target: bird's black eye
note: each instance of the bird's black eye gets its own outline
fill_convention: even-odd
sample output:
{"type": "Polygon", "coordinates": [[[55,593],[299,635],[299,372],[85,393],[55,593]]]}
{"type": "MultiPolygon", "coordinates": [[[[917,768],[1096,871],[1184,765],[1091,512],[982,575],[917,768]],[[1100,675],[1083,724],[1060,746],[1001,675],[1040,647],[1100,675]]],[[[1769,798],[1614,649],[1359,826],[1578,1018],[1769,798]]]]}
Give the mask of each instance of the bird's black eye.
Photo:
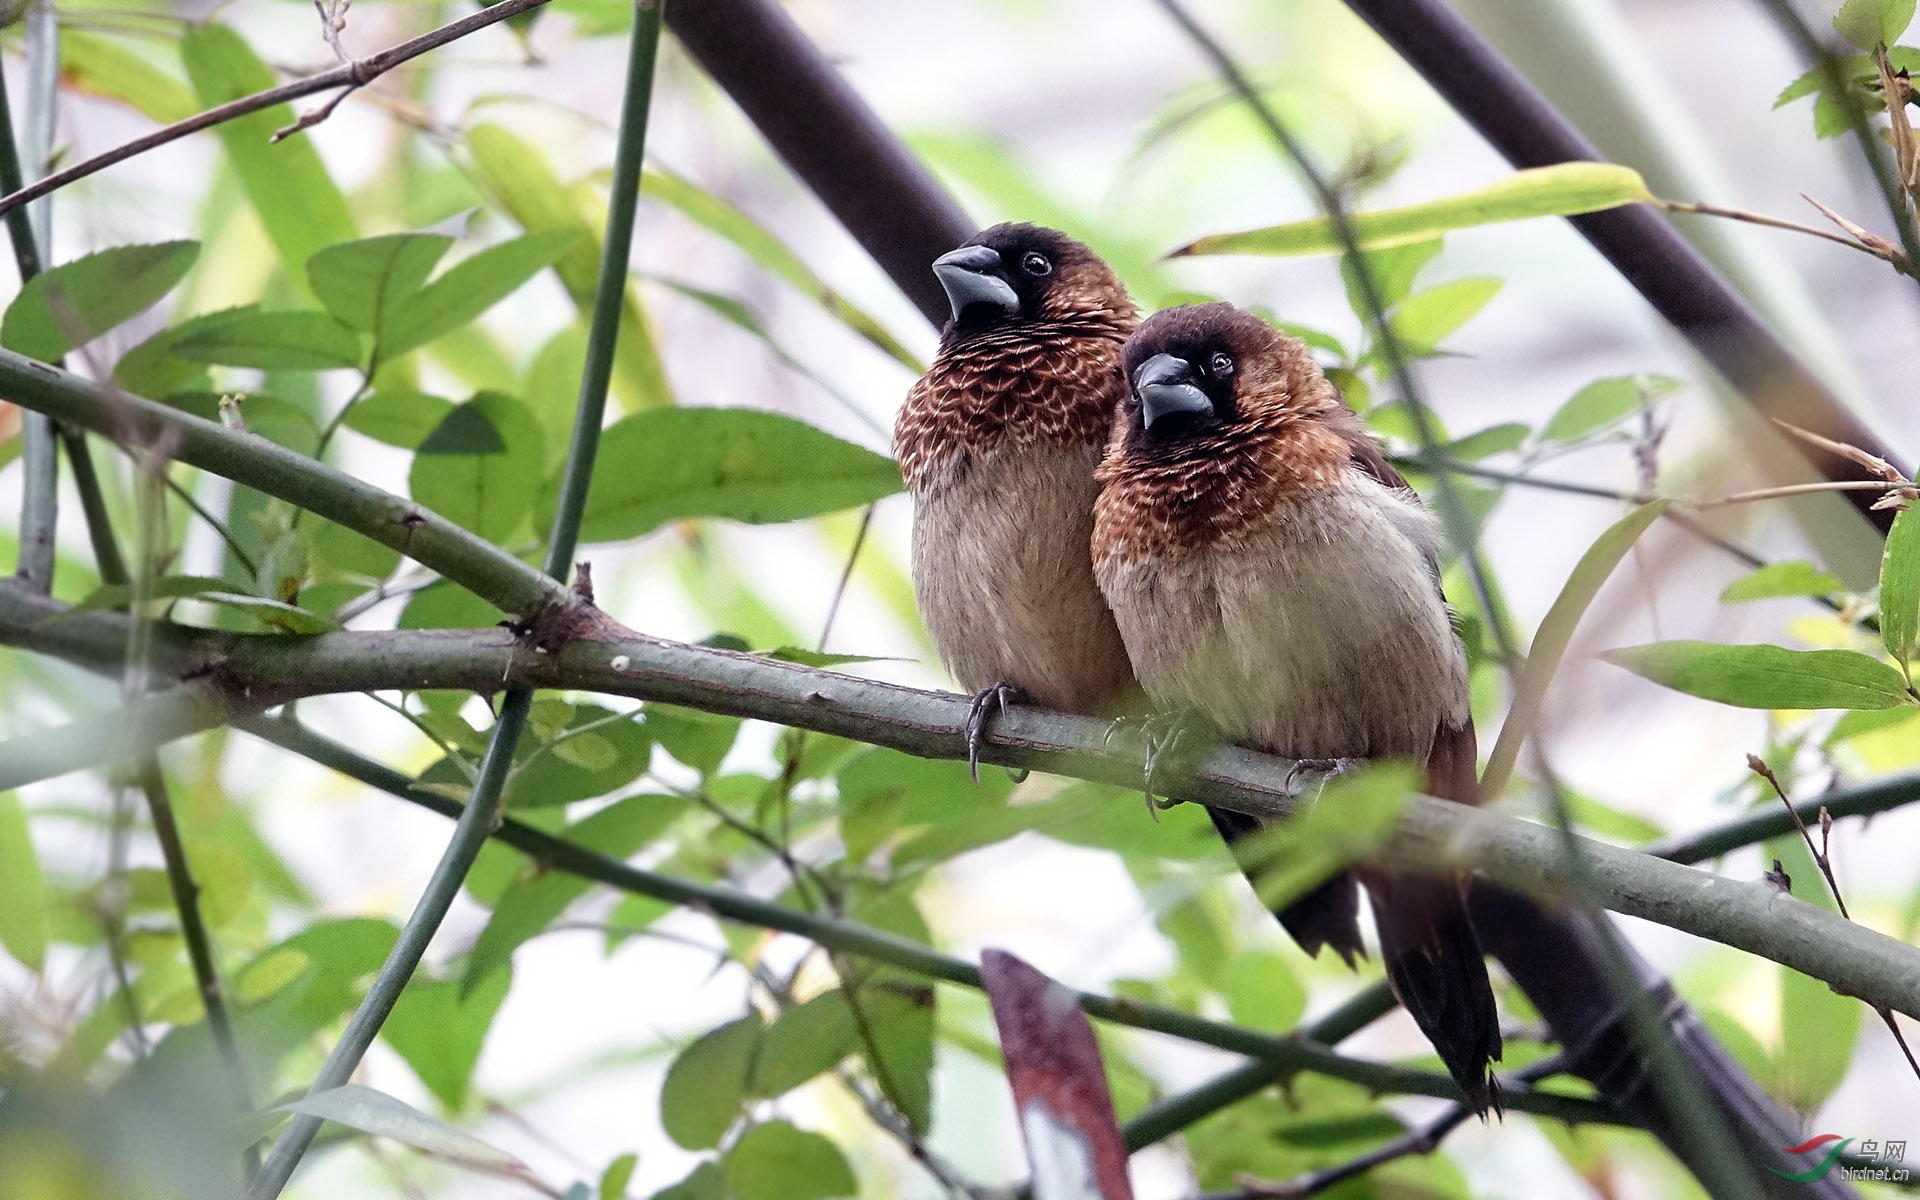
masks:
{"type": "Polygon", "coordinates": [[[1225,353],[1215,353],[1210,360],[1210,367],[1213,374],[1223,378],[1231,375],[1234,369],[1234,364],[1231,358],[1225,353]]]}
{"type": "Polygon", "coordinates": [[[1037,276],[1045,276],[1051,272],[1052,266],[1048,258],[1039,251],[1029,251],[1023,256],[1021,263],[1023,270],[1030,275],[1037,276]]]}

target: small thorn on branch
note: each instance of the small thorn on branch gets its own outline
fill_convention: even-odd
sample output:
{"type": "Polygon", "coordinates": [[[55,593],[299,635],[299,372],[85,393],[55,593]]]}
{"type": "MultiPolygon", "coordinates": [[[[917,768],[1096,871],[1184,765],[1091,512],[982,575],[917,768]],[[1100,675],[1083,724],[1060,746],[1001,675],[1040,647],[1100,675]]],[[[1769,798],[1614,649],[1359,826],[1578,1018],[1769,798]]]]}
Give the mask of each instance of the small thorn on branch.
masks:
{"type": "Polygon", "coordinates": [[[344,88],[323,105],[302,115],[294,122],[276,130],[269,140],[270,144],[276,144],[288,137],[318,125],[328,119],[344,100],[358,90],[358,84],[344,88]]]}

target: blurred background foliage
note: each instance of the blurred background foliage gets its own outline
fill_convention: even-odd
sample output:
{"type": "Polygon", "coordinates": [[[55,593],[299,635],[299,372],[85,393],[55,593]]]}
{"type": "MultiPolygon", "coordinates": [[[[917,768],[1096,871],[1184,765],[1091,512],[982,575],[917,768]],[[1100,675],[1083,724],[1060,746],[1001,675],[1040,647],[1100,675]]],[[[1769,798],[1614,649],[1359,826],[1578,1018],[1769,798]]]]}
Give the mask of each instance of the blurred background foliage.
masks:
{"type": "MultiPolygon", "coordinates": [[[[537,563],[584,356],[629,6],[612,0],[556,1],[382,78],[308,133],[270,144],[295,111],[267,111],[107,171],[54,198],[51,259],[99,337],[77,348],[21,294],[0,342],[345,467],[537,563]]],[[[1024,1175],[983,998],[656,899],[601,889],[493,843],[358,1080],[436,1118],[397,1143],[331,1124],[293,1195],[667,1195],[679,1200],[938,1195],[1024,1175]]],[[[584,531],[602,606],[636,629],[931,686],[942,681],[912,606],[898,476],[884,454],[892,409],[933,349],[933,333],[667,39],[606,440],[584,531]]],[[[542,695],[507,794],[511,816],[611,855],[968,955],[1010,945],[1059,978],[1284,1034],[1375,976],[1307,960],[1270,925],[1195,810],[1150,815],[1135,797],[1095,784],[1005,775],[684,710],[542,695]]],[[[1334,259],[1163,259],[1193,237],[1310,216],[1312,207],[1251,118],[1151,4],[985,0],[963,5],[806,0],[787,7],[978,218],[1060,225],[1107,257],[1145,308],[1212,296],[1250,305],[1302,337],[1395,453],[1418,444],[1334,259]]],[[[1566,227],[1533,221],[1377,253],[1394,330],[1417,355],[1468,510],[1517,624],[1539,620],[1581,552],[1641,491],[1708,496],[1766,479],[1700,369],[1566,227]],[[1529,488],[1536,473],[1595,494],[1529,488]]],[[[8,1197],[213,1196],[230,1192],[239,1142],[145,808],[97,773],[0,796],[0,1193],[8,1197]]],[[[1741,763],[1763,751],[1785,780],[1870,779],[1920,762],[1914,714],[1743,713],[1673,696],[1593,661],[1593,650],[1676,635],[1874,651],[1872,570],[1764,505],[1716,514],[1715,527],[1775,562],[1760,572],[1666,525],[1644,539],[1591,614],[1539,726],[1585,832],[1631,845],[1715,823],[1763,796],[1741,763]]],[[[411,807],[230,730],[174,745],[162,757],[256,1099],[298,1095],[394,939],[447,827],[411,807]]],[[[1616,74],[1539,80],[1596,132],[1676,150],[1688,173],[1662,193],[1784,212],[1805,189],[1854,214],[1872,212],[1870,183],[1775,95],[1802,72],[1757,6],[1730,0],[1559,0],[1531,7],[1616,74]],[[1656,127],[1602,118],[1659,104],[1656,127]]],[[[488,627],[500,613],[354,533],[178,464],[154,493],[102,442],[108,510],[145,571],[145,612],[231,630],[488,627]]],[[[16,117],[53,102],[58,163],[334,61],[304,4],[60,0],[58,97],[30,92],[22,22],[0,33],[16,117]]],[[[1501,164],[1338,3],[1201,4],[1357,208],[1431,199],[1499,177],[1501,164]]],[[[1886,1033],[1822,984],[1728,950],[1633,929],[1745,1065],[1815,1128],[1890,1140],[1920,1133],[1886,1033]]],[[[1760,302],[1873,421],[1910,430],[1913,297],[1890,272],[1817,243],[1722,229],[1704,235],[1769,289],[1760,302]]],[[[1135,1161],[1142,1196],[1174,1196],[1341,1163],[1435,1110],[1305,1076],[1210,1117],[1135,1161]]],[[[1515,1116],[1346,1186],[1341,1195],[1684,1195],[1698,1190],[1647,1137],[1515,1116]]],[[[424,691],[302,702],[300,720],[454,799],[466,796],[493,717],[487,698],[424,691]]],[[[1856,918],[1910,940],[1920,913],[1911,813],[1836,843],[1856,918]]],[[[17,738],[113,703],[113,687],[31,653],[0,651],[0,731],[17,738]]],[[[1121,1119],[1219,1069],[1225,1056],[1133,1031],[1100,1030],[1121,1119]]],[[[344,43],[361,55],[459,16],[453,5],[366,2],[348,12],[344,43]]],[[[1473,590],[1451,563],[1483,730],[1497,729],[1509,690],[1473,590]]],[[[133,598],[101,587],[81,522],[62,522],[54,595],[104,608],[133,598]]],[[[18,414],[0,405],[0,559],[16,552],[18,414]]],[[[1823,900],[1806,848],[1787,838],[1722,864],[1749,877],[1778,858],[1804,898],[1823,900]]],[[[1360,1053],[1437,1065],[1399,1015],[1353,1041],[1360,1053]]],[[[1511,1066],[1541,1052],[1525,1000],[1507,987],[1511,1066]]],[[[1463,5],[1529,63],[1495,3],[1463,5]]],[[[398,1128],[370,1099],[361,1128],[398,1128]]]]}

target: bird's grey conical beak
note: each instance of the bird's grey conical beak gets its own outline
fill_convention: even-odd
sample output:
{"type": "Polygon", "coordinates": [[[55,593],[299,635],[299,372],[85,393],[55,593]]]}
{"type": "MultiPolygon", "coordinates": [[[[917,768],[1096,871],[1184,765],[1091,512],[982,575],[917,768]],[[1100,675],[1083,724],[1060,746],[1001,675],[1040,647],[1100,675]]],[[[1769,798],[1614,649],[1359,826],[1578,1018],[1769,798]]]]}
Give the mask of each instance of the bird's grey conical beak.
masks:
{"type": "Polygon", "coordinates": [[[949,297],[953,318],[957,321],[970,305],[990,305],[1004,315],[1016,315],[1021,307],[1019,299],[1002,274],[1002,261],[997,251],[988,246],[966,246],[950,252],[935,260],[932,269],[949,297]]]}
{"type": "Polygon", "coordinates": [[[1148,360],[1134,373],[1134,389],[1140,400],[1144,426],[1150,429],[1157,420],[1176,413],[1210,414],[1214,411],[1212,403],[1198,385],[1198,377],[1189,363],[1170,354],[1159,354],[1148,360]]]}

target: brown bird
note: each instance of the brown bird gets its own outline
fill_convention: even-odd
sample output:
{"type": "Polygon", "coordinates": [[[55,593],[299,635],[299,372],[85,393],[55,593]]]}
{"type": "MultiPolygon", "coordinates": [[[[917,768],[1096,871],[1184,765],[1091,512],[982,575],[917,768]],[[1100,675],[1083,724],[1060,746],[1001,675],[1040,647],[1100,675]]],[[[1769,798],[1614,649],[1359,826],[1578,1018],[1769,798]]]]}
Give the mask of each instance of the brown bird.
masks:
{"type": "Polygon", "coordinates": [[[1121,349],[1138,322],[1137,310],[1114,272],[1086,246],[1056,231],[1023,223],[992,226],[933,264],[953,308],[931,368],[909,393],[895,424],[894,449],[915,504],[911,559],[917,599],[928,632],[947,667],[962,686],[977,693],[969,728],[970,751],[996,708],[1020,699],[1065,712],[1094,715],[1108,711],[1131,687],[1131,673],[1120,635],[1093,579],[1089,552],[1098,465],[1117,406],[1128,390],[1120,368],[1121,349]]]}
{"type": "MultiPolygon", "coordinates": [[[[1298,341],[1228,303],[1166,309],[1143,323],[1124,348],[1123,367],[1130,382],[1101,468],[1092,549],[1096,579],[1114,614],[1137,679],[1158,708],[1197,713],[1231,742],[1301,760],[1400,758],[1425,764],[1429,792],[1469,804],[1478,800],[1466,657],[1440,589],[1435,523],[1298,341]]],[[[1370,895],[1389,981],[1479,1112],[1499,1102],[1488,1064],[1501,1056],[1501,1037],[1481,945],[1465,908],[1464,880],[1394,875],[1362,868],[1321,885],[1279,915],[1309,953],[1329,945],[1349,961],[1364,951],[1357,918],[1356,876],[1370,895]]],[[[1229,842],[1246,837],[1259,823],[1239,814],[1212,810],[1229,842]]]]}

